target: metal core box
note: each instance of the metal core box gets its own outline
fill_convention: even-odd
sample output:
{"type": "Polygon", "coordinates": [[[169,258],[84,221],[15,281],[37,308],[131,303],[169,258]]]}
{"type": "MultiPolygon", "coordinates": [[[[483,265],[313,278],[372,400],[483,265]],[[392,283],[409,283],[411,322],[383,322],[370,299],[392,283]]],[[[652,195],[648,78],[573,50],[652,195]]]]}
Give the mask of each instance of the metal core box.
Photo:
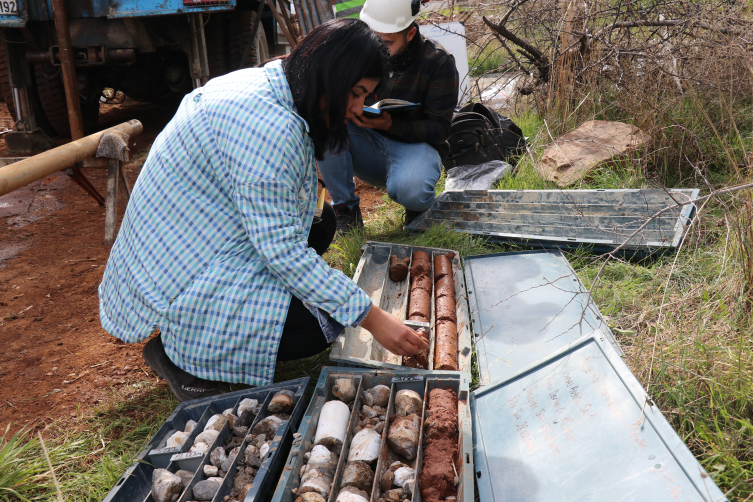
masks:
{"type": "MultiPolygon", "coordinates": [[[[292,448],[271,502],[293,502],[297,496],[294,492],[300,485],[300,471],[304,463],[304,455],[311,450],[323,405],[333,398],[331,391],[337,377],[357,380],[358,391],[349,422],[347,435],[343,444],[330,494],[326,502],[334,502],[337,497],[357,416],[361,406],[361,391],[381,384],[391,388],[390,400],[387,409],[387,420],[382,434],[381,449],[375,471],[376,475],[369,502],[376,502],[381,492],[380,483],[381,475],[390,465],[390,453],[386,439],[389,426],[394,417],[394,398],[397,391],[404,389],[414,390],[423,396],[422,424],[426,421],[429,391],[437,387],[453,389],[458,397],[458,421],[457,470],[458,481],[457,502],[474,502],[472,429],[469,406],[469,385],[468,374],[461,372],[439,371],[419,373],[409,368],[405,371],[376,370],[335,367],[324,367],[298,431],[299,435],[292,448]]],[[[424,433],[422,433],[418,448],[418,457],[413,461],[417,479],[421,475],[424,433]]],[[[421,502],[421,492],[415,488],[410,502],[421,502]]]]}
{"type": "MultiPolygon", "coordinates": [[[[464,278],[459,253],[454,250],[376,242],[367,242],[353,278],[354,282],[370,296],[375,305],[403,320],[407,319],[407,314],[410,285],[410,276],[401,282],[394,282],[388,277],[389,261],[391,255],[395,255],[399,258],[412,257],[413,252],[419,250],[427,252],[432,257],[432,277],[434,257],[441,254],[455,253],[452,263],[455,289],[458,342],[458,370],[470,372],[472,343],[464,278]]],[[[368,331],[360,327],[348,328],[336,339],[329,357],[342,365],[394,369],[403,369],[402,358],[387,351],[376,341],[368,331]]],[[[431,330],[429,366],[428,370],[433,370],[434,336],[436,322],[435,317],[434,293],[432,290],[431,303],[431,330]]]]}
{"type": "Polygon", "coordinates": [[[624,254],[640,256],[659,251],[677,248],[689,225],[695,209],[690,201],[698,197],[699,189],[630,189],[614,190],[599,189],[595,190],[500,190],[443,192],[431,207],[407,226],[410,231],[424,231],[437,222],[448,224],[459,232],[477,234],[493,241],[543,247],[572,248],[590,245],[595,252],[610,252],[629,238],[628,244],[622,250],[624,254]],[[666,208],[672,208],[660,214],[666,208]]]}
{"type": "MultiPolygon", "coordinates": [[[[309,377],[305,377],[271,385],[243,390],[181,403],[168,418],[105,498],[103,502],[154,502],[152,495],[152,474],[155,468],[165,468],[174,473],[181,469],[195,471],[194,477],[178,498],[178,502],[191,500],[188,496],[193,486],[204,479],[203,467],[209,460],[210,452],[232,433],[227,422],[214,443],[203,455],[187,454],[188,449],[211,416],[230,408],[235,412],[240,402],[245,398],[256,399],[262,405],[248,429],[269,415],[267,406],[272,397],[280,390],[289,390],[294,393],[295,405],[288,421],[280,425],[267,454],[257,472],[253,482],[253,487],[246,498],[246,502],[263,501],[270,487],[274,485],[274,477],[284,459],[282,451],[292,442],[292,432],[296,427],[305,407],[304,393],[309,381],[309,377]],[[182,431],[189,420],[197,421],[197,426],[181,448],[165,448],[166,441],[175,431],[182,431]]],[[[218,502],[231,492],[238,462],[242,457],[248,441],[244,441],[238,454],[213,500],[218,502]]]]}

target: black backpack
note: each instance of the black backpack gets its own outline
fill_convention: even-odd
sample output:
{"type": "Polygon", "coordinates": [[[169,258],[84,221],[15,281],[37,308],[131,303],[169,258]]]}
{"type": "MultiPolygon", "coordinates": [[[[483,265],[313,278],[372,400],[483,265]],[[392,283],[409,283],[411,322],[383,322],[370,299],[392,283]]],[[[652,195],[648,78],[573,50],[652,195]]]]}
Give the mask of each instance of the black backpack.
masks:
{"type": "Polygon", "coordinates": [[[499,114],[480,103],[469,103],[458,110],[452,118],[450,134],[448,141],[450,148],[446,168],[462,165],[479,165],[494,160],[502,160],[514,164],[514,160],[525,151],[525,141],[522,130],[508,118],[499,114]]]}

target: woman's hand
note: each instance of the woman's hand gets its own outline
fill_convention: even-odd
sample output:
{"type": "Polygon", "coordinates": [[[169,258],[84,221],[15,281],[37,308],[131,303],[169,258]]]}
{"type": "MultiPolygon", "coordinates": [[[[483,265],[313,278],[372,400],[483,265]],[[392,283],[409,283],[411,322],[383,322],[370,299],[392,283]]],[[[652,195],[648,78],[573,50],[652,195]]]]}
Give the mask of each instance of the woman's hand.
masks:
{"type": "Polygon", "coordinates": [[[353,123],[358,127],[388,131],[392,126],[392,120],[391,116],[388,112],[384,112],[378,117],[368,117],[364,115],[356,116],[352,119],[353,123]]]}
{"type": "Polygon", "coordinates": [[[371,310],[361,323],[361,326],[370,332],[373,336],[384,348],[397,355],[406,356],[419,354],[420,350],[428,349],[428,345],[416,332],[405,325],[399,319],[376,306],[372,306],[371,310]]]}

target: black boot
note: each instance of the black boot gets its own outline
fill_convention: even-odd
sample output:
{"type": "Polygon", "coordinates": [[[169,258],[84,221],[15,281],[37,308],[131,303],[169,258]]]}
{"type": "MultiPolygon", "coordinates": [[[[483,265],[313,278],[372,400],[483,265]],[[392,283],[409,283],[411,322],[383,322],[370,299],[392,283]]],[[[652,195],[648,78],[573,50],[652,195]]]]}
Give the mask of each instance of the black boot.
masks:
{"type": "Polygon", "coordinates": [[[364,225],[359,204],[350,209],[346,204],[339,204],[334,206],[333,207],[336,215],[337,229],[337,234],[344,235],[354,228],[364,228],[364,225]]]}
{"type": "Polygon", "coordinates": [[[161,334],[148,341],[143,350],[143,357],[150,368],[161,377],[166,380],[172,392],[180,402],[221,394],[231,390],[230,384],[201,379],[192,375],[177,367],[169,358],[165,352],[161,339],[161,334]]]}

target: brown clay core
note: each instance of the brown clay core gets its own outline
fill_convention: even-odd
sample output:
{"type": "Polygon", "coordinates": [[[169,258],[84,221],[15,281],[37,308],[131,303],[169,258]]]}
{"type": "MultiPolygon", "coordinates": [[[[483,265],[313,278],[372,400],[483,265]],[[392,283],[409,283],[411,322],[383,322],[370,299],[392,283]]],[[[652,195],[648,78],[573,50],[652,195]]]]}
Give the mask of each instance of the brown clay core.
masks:
{"type": "Polygon", "coordinates": [[[435,335],[435,346],[434,369],[453,370],[458,370],[457,356],[458,352],[457,329],[456,325],[457,321],[454,281],[452,266],[453,252],[446,255],[437,255],[434,260],[435,298],[435,314],[436,318],[435,335]]]}
{"type": "MultiPolygon", "coordinates": [[[[421,251],[414,251],[412,258],[412,264],[410,269],[411,279],[411,284],[409,300],[408,315],[409,320],[425,322],[429,322],[431,307],[430,303],[432,288],[433,286],[431,276],[431,258],[428,253],[421,251]]],[[[405,366],[424,369],[428,369],[429,363],[429,349],[424,349],[418,355],[411,357],[404,357],[403,364],[405,366]]],[[[429,330],[422,330],[420,333],[428,345],[430,339],[429,330]]]]}
{"type": "Polygon", "coordinates": [[[432,290],[432,279],[428,276],[425,275],[421,276],[416,276],[412,278],[412,289],[421,289],[428,292],[430,294],[432,290]]]}
{"type": "Polygon", "coordinates": [[[452,277],[452,265],[450,259],[448,259],[447,255],[437,255],[434,260],[434,278],[435,282],[448,275],[452,277]]]}
{"type": "Polygon", "coordinates": [[[437,298],[447,296],[455,297],[455,291],[454,282],[452,276],[446,276],[437,281],[435,291],[435,295],[437,298]]]}
{"type": "Polygon", "coordinates": [[[423,275],[430,276],[431,272],[431,259],[429,254],[425,252],[421,251],[415,251],[413,254],[413,261],[410,272],[411,274],[411,278],[423,275]]]}
{"type": "Polygon", "coordinates": [[[456,305],[454,297],[450,296],[445,296],[436,298],[436,317],[437,321],[447,320],[448,321],[456,322],[456,311],[455,307],[456,305]]]}
{"type": "MultiPolygon", "coordinates": [[[[403,359],[403,365],[407,367],[427,369],[429,362],[429,348],[423,350],[415,356],[405,356],[403,359]]],[[[423,340],[429,345],[430,341],[429,330],[425,328],[422,328],[417,330],[423,340]]],[[[413,320],[422,320],[420,319],[410,319],[413,320]]],[[[427,321],[421,321],[424,322],[428,322],[428,318],[427,321]]]]}
{"type": "Polygon", "coordinates": [[[452,466],[457,460],[458,447],[457,394],[449,389],[434,389],[429,392],[427,418],[426,423],[430,425],[426,429],[425,437],[426,445],[424,452],[422,472],[419,477],[419,487],[424,502],[440,502],[449,497],[456,496],[457,490],[454,482],[456,469],[452,466]]]}
{"type": "Polygon", "coordinates": [[[422,289],[412,289],[410,295],[409,315],[418,315],[427,316],[430,308],[430,293],[422,289]]]}
{"type": "Polygon", "coordinates": [[[395,255],[391,255],[390,259],[389,274],[390,279],[394,282],[401,282],[407,277],[408,271],[409,258],[399,258],[395,255]]]}
{"type": "Polygon", "coordinates": [[[438,321],[436,327],[436,347],[435,354],[434,369],[439,370],[458,370],[457,357],[457,331],[456,324],[450,321],[438,321]]]}
{"type": "Polygon", "coordinates": [[[409,315],[409,320],[414,321],[416,321],[428,323],[430,322],[429,318],[421,314],[415,314],[410,316],[409,315]]]}

